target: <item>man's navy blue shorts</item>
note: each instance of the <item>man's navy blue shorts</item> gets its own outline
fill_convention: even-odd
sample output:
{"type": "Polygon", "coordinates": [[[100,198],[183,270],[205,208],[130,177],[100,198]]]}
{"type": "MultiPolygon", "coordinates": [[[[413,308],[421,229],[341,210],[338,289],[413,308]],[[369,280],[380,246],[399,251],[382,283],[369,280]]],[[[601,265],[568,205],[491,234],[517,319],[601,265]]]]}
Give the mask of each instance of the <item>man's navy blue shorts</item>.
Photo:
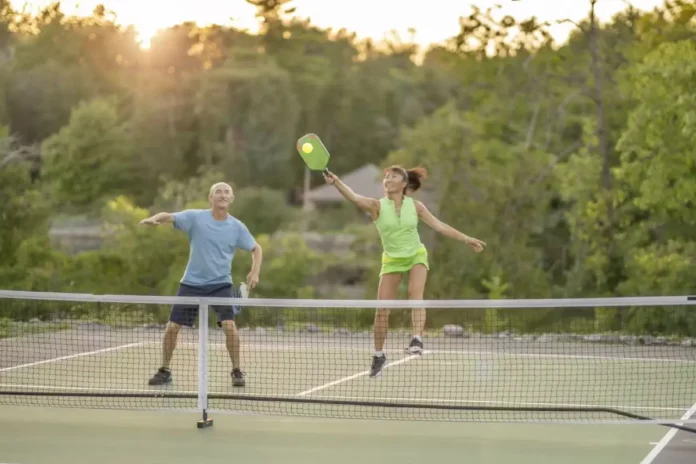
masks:
{"type": "MultiPolygon", "coordinates": [[[[216,284],[201,286],[193,286],[181,283],[177,292],[177,296],[196,297],[241,298],[241,294],[238,288],[234,289],[231,283],[216,284]]],[[[169,320],[177,324],[192,327],[197,320],[199,307],[195,305],[173,304],[169,320]]],[[[239,306],[234,305],[224,306],[211,306],[215,311],[217,315],[217,324],[221,327],[221,322],[231,320],[232,322],[240,310],[239,306]]]]}

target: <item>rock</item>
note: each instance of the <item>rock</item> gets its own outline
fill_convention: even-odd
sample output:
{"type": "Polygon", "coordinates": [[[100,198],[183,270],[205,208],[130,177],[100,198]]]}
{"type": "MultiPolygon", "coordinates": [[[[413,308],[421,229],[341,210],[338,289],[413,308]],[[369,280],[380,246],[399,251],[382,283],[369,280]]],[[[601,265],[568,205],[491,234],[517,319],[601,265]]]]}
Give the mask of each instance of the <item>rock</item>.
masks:
{"type": "Polygon", "coordinates": [[[309,323],[305,325],[305,331],[311,333],[317,333],[319,332],[319,328],[314,324],[309,323]]]}
{"type": "Polygon", "coordinates": [[[661,345],[663,346],[668,344],[668,340],[667,337],[642,336],[641,339],[644,345],[661,345]]]}
{"type": "Polygon", "coordinates": [[[87,322],[89,323],[84,323],[80,324],[79,328],[82,329],[89,330],[96,329],[100,329],[104,327],[102,324],[91,322],[87,322]]]}
{"type": "Polygon", "coordinates": [[[591,334],[589,335],[585,335],[582,339],[587,342],[594,343],[618,343],[622,340],[618,335],[596,334],[591,334]]]}
{"type": "Polygon", "coordinates": [[[148,323],[150,324],[145,324],[145,327],[152,329],[164,329],[166,328],[166,324],[152,323],[148,323]]]}
{"type": "Polygon", "coordinates": [[[458,325],[448,324],[443,327],[443,334],[447,337],[462,337],[464,336],[464,332],[463,327],[458,325]]]}

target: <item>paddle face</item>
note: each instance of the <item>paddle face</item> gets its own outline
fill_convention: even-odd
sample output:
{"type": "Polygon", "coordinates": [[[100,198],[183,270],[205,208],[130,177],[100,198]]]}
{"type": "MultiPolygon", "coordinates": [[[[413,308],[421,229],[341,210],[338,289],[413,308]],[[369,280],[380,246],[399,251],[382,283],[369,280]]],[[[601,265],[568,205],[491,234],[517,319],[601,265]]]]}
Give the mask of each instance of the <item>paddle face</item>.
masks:
{"type": "Polygon", "coordinates": [[[330,159],[330,154],[317,135],[310,133],[298,139],[296,147],[303,160],[309,169],[317,171],[327,171],[327,167],[330,159]]]}

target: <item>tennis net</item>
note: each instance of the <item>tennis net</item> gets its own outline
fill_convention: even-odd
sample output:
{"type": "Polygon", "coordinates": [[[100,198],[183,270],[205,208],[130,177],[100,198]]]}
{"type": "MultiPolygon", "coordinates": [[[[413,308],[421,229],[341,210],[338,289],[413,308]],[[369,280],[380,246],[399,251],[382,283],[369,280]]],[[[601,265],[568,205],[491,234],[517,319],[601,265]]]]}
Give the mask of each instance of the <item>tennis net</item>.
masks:
{"type": "Polygon", "coordinates": [[[171,409],[210,412],[254,413],[349,418],[455,421],[696,424],[696,298],[687,296],[595,299],[414,301],[234,299],[0,291],[0,405],[18,405],[130,409],[171,409]],[[166,323],[174,303],[190,305],[192,327],[183,326],[178,332],[170,364],[171,382],[152,385],[151,380],[163,363],[166,323]],[[387,359],[380,376],[370,377],[374,351],[373,325],[376,306],[390,308],[389,327],[384,352],[387,359]],[[425,307],[427,316],[422,353],[406,352],[412,339],[411,308],[425,307]],[[215,305],[237,305],[238,349],[226,323],[218,324],[215,305]],[[238,354],[245,382],[242,387],[232,373],[234,353],[238,354]]]}

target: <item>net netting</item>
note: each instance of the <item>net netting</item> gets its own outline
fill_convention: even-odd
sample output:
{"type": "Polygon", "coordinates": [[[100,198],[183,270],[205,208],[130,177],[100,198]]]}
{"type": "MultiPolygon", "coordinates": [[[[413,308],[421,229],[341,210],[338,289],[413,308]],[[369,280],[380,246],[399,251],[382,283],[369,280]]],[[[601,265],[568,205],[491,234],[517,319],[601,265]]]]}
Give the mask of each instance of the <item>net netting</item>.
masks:
{"type": "Polygon", "coordinates": [[[204,299],[169,297],[106,296],[17,292],[0,291],[0,404],[97,408],[178,409],[349,418],[421,420],[523,422],[696,423],[696,300],[686,297],[562,300],[514,300],[395,302],[323,300],[204,299]],[[162,386],[148,383],[162,363],[165,328],[173,302],[206,305],[209,311],[195,309],[194,326],[180,328],[170,365],[172,381],[162,386]],[[240,342],[239,351],[245,386],[233,385],[230,332],[219,326],[211,305],[224,301],[242,305],[236,320],[240,342]],[[386,347],[387,364],[378,378],[369,376],[374,349],[373,326],[376,305],[391,307],[386,347]],[[425,305],[427,317],[423,354],[406,353],[411,337],[411,309],[425,305]]]}

